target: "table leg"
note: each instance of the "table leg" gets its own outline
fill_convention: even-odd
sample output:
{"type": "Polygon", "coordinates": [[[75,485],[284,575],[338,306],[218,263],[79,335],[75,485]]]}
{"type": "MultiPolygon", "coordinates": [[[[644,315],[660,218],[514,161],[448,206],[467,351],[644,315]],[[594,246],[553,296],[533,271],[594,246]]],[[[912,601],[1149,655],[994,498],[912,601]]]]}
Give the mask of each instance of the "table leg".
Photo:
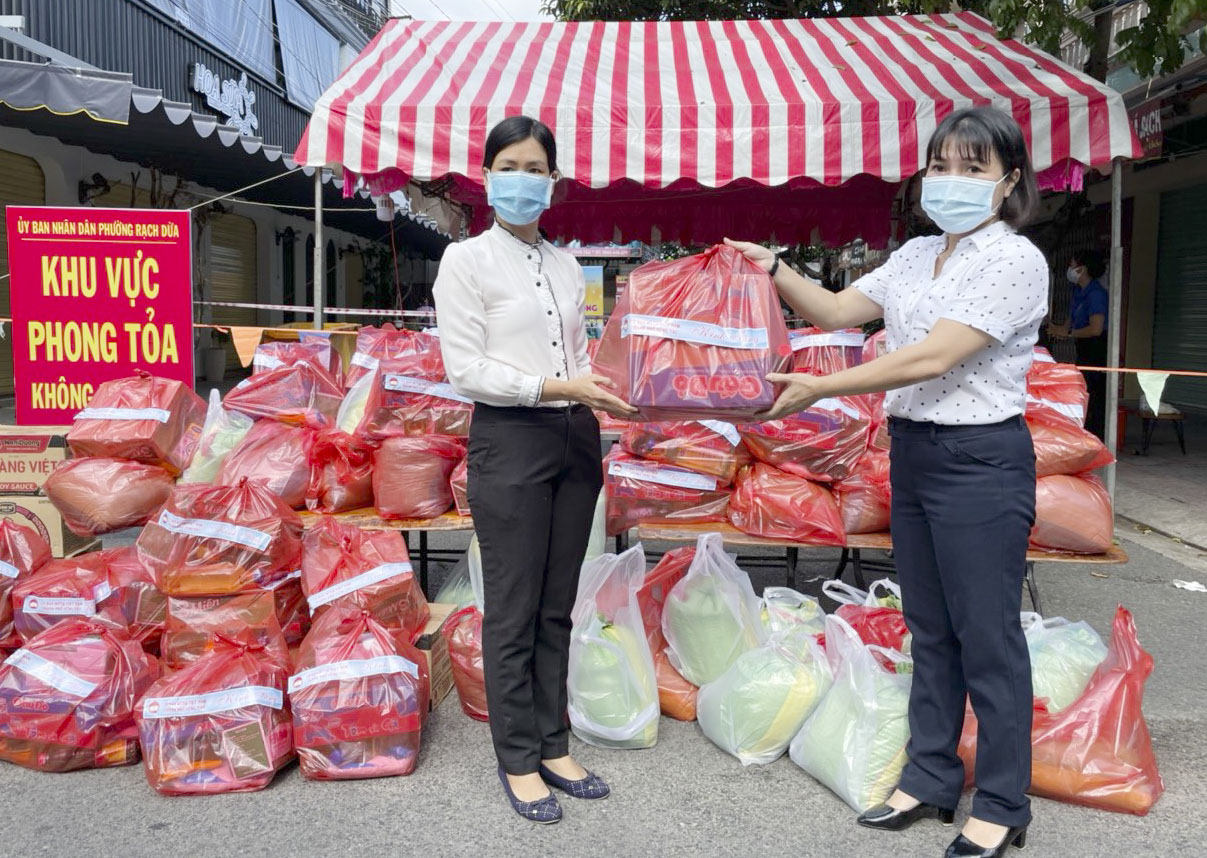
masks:
{"type": "Polygon", "coordinates": [[[797,572],[799,557],[799,550],[795,547],[790,547],[786,549],[787,571],[787,586],[795,590],[797,586],[797,572]]]}
{"type": "Polygon", "coordinates": [[[855,586],[862,590],[867,590],[868,588],[864,577],[862,564],[861,549],[853,549],[851,553],[854,581],[855,586]]]}
{"type": "Polygon", "coordinates": [[[428,531],[420,530],[419,535],[420,580],[420,586],[425,598],[428,598],[428,574],[429,570],[428,543],[428,531]]]}
{"type": "Polygon", "coordinates": [[[845,547],[843,546],[837,567],[832,577],[835,580],[841,580],[850,559],[850,551],[845,547]]]}
{"type": "Polygon", "coordinates": [[[1186,449],[1184,437],[1184,425],[1182,420],[1173,421],[1176,434],[1182,454],[1186,456],[1186,449]]]}
{"type": "Polygon", "coordinates": [[[1029,560],[1026,564],[1025,582],[1027,586],[1034,611],[1042,615],[1042,610],[1038,586],[1035,574],[1035,563],[1029,560]]]}
{"type": "Polygon", "coordinates": [[[1155,429],[1157,420],[1149,418],[1143,418],[1143,432],[1142,455],[1147,455],[1155,429]]]}

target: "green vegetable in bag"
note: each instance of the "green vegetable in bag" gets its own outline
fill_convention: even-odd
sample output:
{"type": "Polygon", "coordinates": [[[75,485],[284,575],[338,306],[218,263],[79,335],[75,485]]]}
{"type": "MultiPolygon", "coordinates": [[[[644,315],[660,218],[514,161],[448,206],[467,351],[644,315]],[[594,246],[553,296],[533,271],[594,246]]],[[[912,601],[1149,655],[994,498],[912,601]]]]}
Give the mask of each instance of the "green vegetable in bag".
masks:
{"type": "MultiPolygon", "coordinates": [[[[612,730],[623,730],[651,710],[657,713],[658,702],[656,692],[651,695],[648,689],[657,687],[652,675],[648,672],[642,650],[648,650],[648,644],[626,627],[607,622],[600,614],[584,632],[577,655],[576,708],[594,725],[612,730]]],[[[574,731],[585,741],[598,746],[625,749],[653,747],[657,739],[657,717],[653,717],[639,732],[628,739],[610,739],[597,735],[583,737],[578,728],[574,731]]]]}
{"type": "Polygon", "coordinates": [[[1033,694],[1039,698],[1047,698],[1049,712],[1058,713],[1072,704],[1081,696],[1094,672],[1107,655],[1107,647],[1095,630],[1084,622],[1072,623],[1063,618],[1051,618],[1044,620],[1036,618],[1026,630],[1032,670],[1033,694]]]}

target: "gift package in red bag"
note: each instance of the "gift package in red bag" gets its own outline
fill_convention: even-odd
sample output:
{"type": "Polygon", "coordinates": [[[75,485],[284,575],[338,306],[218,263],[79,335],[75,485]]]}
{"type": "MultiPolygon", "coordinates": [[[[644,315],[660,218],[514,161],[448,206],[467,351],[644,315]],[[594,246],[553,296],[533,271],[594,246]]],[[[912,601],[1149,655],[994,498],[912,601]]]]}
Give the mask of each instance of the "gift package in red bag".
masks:
{"type": "Polygon", "coordinates": [[[450,488],[454,501],[454,506],[458,514],[462,516],[471,516],[471,511],[468,500],[468,458],[464,458],[455,468],[450,478],[450,488]]]}
{"type": "Polygon", "coordinates": [[[283,500],[286,505],[294,509],[304,509],[311,475],[311,457],[316,431],[308,426],[293,426],[273,420],[261,419],[256,422],[244,438],[226,457],[219,472],[218,483],[224,485],[236,485],[243,479],[259,483],[283,500]]]}
{"type": "Polygon", "coordinates": [[[654,655],[655,672],[661,713],[681,721],[695,721],[697,716],[697,700],[699,689],[680,674],[671,663],[665,651],[661,650],[654,655]]]}
{"type": "Polygon", "coordinates": [[[642,522],[684,523],[725,521],[731,492],[722,486],[717,478],[676,467],[644,461],[614,447],[605,459],[605,476],[607,535],[612,536],[624,532],[642,522]]]}
{"type": "Polygon", "coordinates": [[[273,341],[261,343],[255,350],[252,363],[253,375],[258,375],[274,370],[295,365],[306,360],[315,361],[330,373],[333,378],[342,386],[344,382],[343,364],[339,353],[332,346],[328,337],[316,332],[312,334],[303,333],[304,340],[298,341],[273,341]]]}
{"type": "Polygon", "coordinates": [[[653,569],[647,572],[641,587],[636,594],[651,652],[657,654],[665,648],[666,641],[662,631],[663,609],[671,590],[685,576],[695,556],[696,547],[692,545],[673,549],[665,553],[653,569]]]}
{"type": "Polygon", "coordinates": [[[160,591],[168,595],[226,595],[260,588],[297,570],[300,566],[302,523],[298,515],[267,487],[245,478],[234,486],[178,485],[159,514],[144,529],[137,542],[143,561],[152,571],[160,591]]]}
{"type": "Polygon", "coordinates": [[[332,513],[373,506],[372,468],[375,449],[371,443],[335,428],[317,431],[310,447],[309,459],[310,469],[309,484],[306,494],[306,507],[312,511],[332,513]]]}
{"type": "Polygon", "coordinates": [[[906,641],[910,634],[905,622],[903,613],[899,608],[873,605],[854,605],[846,604],[840,606],[835,613],[849,624],[865,645],[901,651],[906,648],[906,641]]]}
{"type": "Polygon", "coordinates": [[[465,439],[448,436],[432,435],[425,437],[392,437],[383,441],[375,456],[373,478],[374,495],[378,512],[385,519],[429,519],[437,517],[448,511],[453,504],[450,482],[453,469],[466,455],[465,439]]]}
{"type": "Polygon", "coordinates": [[[729,507],[729,520],[738,529],[752,536],[784,539],[818,545],[842,545],[845,537],[840,512],[832,494],[825,487],[759,462],[739,475],[729,507]]]}
{"type": "Polygon", "coordinates": [[[1033,407],[1026,416],[1026,422],[1031,434],[1035,450],[1037,478],[1060,474],[1077,474],[1103,467],[1114,462],[1115,458],[1099,438],[1084,428],[1076,421],[1045,407],[1033,407]]]}
{"type": "Polygon", "coordinates": [[[1113,544],[1113,508],[1110,497],[1102,483],[1097,478],[1089,476],[1054,475],[1038,478],[1036,490],[1036,520],[1030,536],[1031,546],[1042,549],[1083,554],[1101,554],[1107,552],[1113,544]]]}
{"type": "Polygon", "coordinates": [[[430,615],[429,608],[411,564],[405,543],[399,531],[366,531],[326,515],[305,533],[302,569],[302,584],[311,612],[316,618],[331,607],[344,607],[368,610],[377,621],[398,633],[401,640],[410,643],[421,633],[430,615]]]}
{"type": "Polygon", "coordinates": [[[766,379],[767,374],[786,371],[791,365],[791,350],[777,292],[768,274],[733,249],[719,244],[698,255],[643,265],[630,274],[628,287],[608,321],[594,364],[596,371],[617,383],[619,397],[640,409],[640,420],[667,421],[693,419],[748,418],[772,405],[780,391],[766,379]]]}
{"type": "Polygon", "coordinates": [[[44,538],[31,528],[21,525],[10,519],[0,519],[0,649],[14,649],[20,646],[21,641],[14,628],[12,590],[18,583],[27,579],[53,559],[51,548],[44,538]]]}
{"type": "Polygon", "coordinates": [[[163,795],[191,795],[251,791],[266,788],[279,770],[293,758],[292,718],[285,697],[288,670],[258,649],[221,639],[213,651],[179,672],[167,675],[150,686],[136,714],[146,776],[150,786],[163,795]]]}
{"type": "Polygon", "coordinates": [[[817,375],[830,375],[864,363],[864,347],[866,338],[859,328],[828,332],[815,327],[801,329],[790,331],[790,342],[794,356],[793,361],[793,371],[817,375]]]}
{"type": "Polygon", "coordinates": [[[72,532],[81,536],[96,536],[129,527],[141,526],[163,505],[175,484],[175,478],[165,468],[130,460],[106,458],[80,458],[66,461],[57,466],[44,485],[44,492],[72,532]]]}
{"type": "Polygon", "coordinates": [[[828,482],[845,479],[854,472],[869,447],[874,418],[866,409],[866,405],[852,397],[820,399],[808,409],[781,419],[743,425],[741,429],[742,438],[756,459],[784,471],[810,480],[828,482]]]}
{"type": "Polygon", "coordinates": [[[86,408],[78,413],[66,438],[74,456],[128,459],[164,467],[175,476],[188,467],[199,442],[206,414],[206,405],[190,388],[178,381],[160,378],[139,371],[135,376],[104,382],[99,387],[86,408]]]}
{"type": "Polygon", "coordinates": [[[850,476],[833,484],[833,489],[847,534],[884,533],[890,529],[891,509],[890,459],[887,451],[871,447],[850,476]]]}
{"type": "Polygon", "coordinates": [[[454,682],[463,711],[470,717],[482,721],[489,721],[485,685],[482,644],[482,612],[475,606],[469,606],[452,614],[440,630],[448,646],[454,682]]]}
{"type": "Polygon", "coordinates": [[[125,765],[138,762],[138,746],[134,711],[139,700],[160,675],[159,664],[131,636],[103,620],[72,618],[38,635],[0,664],[0,759],[41,771],[58,772],[125,765]]]}
{"type": "Polygon", "coordinates": [[[403,328],[398,330],[388,323],[380,327],[365,326],[359,329],[357,336],[356,350],[351,358],[345,381],[346,387],[352,388],[366,375],[374,373],[383,359],[404,357],[429,348],[434,337],[403,328]]]}
{"type": "Polygon", "coordinates": [[[12,603],[14,627],[22,642],[27,642],[40,633],[59,623],[72,618],[92,618],[112,593],[108,570],[100,551],[69,558],[51,560],[30,576],[19,580],[12,590],[12,603]]]}
{"type": "Polygon", "coordinates": [[[458,394],[448,382],[437,339],[432,338],[431,348],[408,356],[381,360],[372,384],[368,388],[363,418],[355,434],[376,440],[397,436],[445,435],[468,438],[473,409],[473,401],[458,394]]]}
{"type": "Polygon", "coordinates": [[[358,779],[411,774],[417,762],[422,728],[428,711],[430,683],[425,660],[411,645],[399,640],[366,610],[336,606],[318,618],[301,648],[296,671],[289,681],[289,693],[294,722],[295,743],[303,776],[315,780],[358,779]]]}
{"type": "Polygon", "coordinates": [[[1057,363],[1042,349],[1037,349],[1032,364],[1027,373],[1027,414],[1031,415],[1046,411],[1073,421],[1079,426],[1084,426],[1089,397],[1086,381],[1082,373],[1074,365],[1057,363]]]}
{"type": "Polygon", "coordinates": [[[222,403],[226,409],[257,419],[266,418],[297,425],[316,422],[334,424],[344,396],[344,390],[332,374],[315,359],[304,359],[292,365],[270,370],[242,382],[227,394],[222,403]]]}
{"type": "Polygon", "coordinates": [[[683,468],[716,477],[727,485],[731,484],[740,468],[750,463],[751,458],[736,428],[731,424],[718,421],[691,421],[676,423],[630,423],[622,436],[620,445],[628,453],[647,460],[683,468]]]}
{"type": "Polygon", "coordinates": [[[158,654],[167,614],[167,598],[157,589],[150,571],[142,561],[136,546],[130,545],[101,552],[101,558],[108,572],[112,594],[98,609],[98,614],[120,625],[149,652],[158,654]]]}

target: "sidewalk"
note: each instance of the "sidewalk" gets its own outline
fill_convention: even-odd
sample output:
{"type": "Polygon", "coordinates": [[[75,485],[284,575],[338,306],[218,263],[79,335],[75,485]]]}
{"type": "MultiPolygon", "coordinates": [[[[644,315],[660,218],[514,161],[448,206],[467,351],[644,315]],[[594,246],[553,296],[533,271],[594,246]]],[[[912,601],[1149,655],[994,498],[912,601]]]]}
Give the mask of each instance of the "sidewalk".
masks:
{"type": "Polygon", "coordinates": [[[1138,455],[1142,437],[1140,419],[1134,415],[1127,428],[1127,447],[1118,456],[1115,508],[1116,515],[1207,551],[1207,447],[1207,416],[1189,414],[1185,416],[1184,425],[1187,453],[1183,455],[1178,445],[1172,424],[1158,423],[1147,457],[1138,455]]]}

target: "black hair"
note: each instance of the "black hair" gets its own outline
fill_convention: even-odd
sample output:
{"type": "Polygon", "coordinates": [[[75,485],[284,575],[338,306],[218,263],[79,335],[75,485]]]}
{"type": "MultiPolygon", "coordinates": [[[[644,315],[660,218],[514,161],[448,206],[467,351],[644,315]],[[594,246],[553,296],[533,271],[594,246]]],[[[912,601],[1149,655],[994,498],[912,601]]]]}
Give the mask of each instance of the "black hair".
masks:
{"type": "Polygon", "coordinates": [[[551,174],[557,171],[556,156],[556,142],[552,131],[548,126],[538,120],[521,115],[506,118],[497,124],[489,133],[485,145],[483,166],[487,169],[491,168],[500,151],[512,145],[531,138],[536,140],[544,149],[551,174]]]}
{"type": "Polygon", "coordinates": [[[1107,268],[1104,256],[1102,253],[1094,249],[1087,249],[1075,252],[1072,256],[1073,261],[1085,266],[1089,275],[1093,279],[1097,279],[1101,277],[1105,274],[1107,268]]]}
{"type": "Polygon", "coordinates": [[[1039,193],[1022,129],[1012,116],[992,107],[979,107],[960,110],[949,115],[938,127],[929,141],[926,156],[928,166],[943,150],[950,139],[960,158],[985,162],[992,161],[991,153],[995,153],[1009,176],[1016,168],[1021,176],[1012,191],[1002,204],[1001,219],[1017,228],[1027,224],[1038,205],[1039,193]]]}

